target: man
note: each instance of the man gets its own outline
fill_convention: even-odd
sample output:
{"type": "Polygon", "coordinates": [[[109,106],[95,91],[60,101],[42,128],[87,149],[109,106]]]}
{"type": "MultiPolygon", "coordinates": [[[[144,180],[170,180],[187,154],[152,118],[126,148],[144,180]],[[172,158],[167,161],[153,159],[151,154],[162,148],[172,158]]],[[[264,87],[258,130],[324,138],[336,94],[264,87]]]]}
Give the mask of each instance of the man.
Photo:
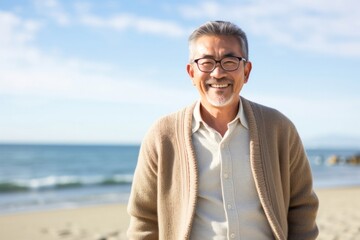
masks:
{"type": "Polygon", "coordinates": [[[252,66],[248,58],[248,47],[246,35],[240,28],[230,22],[216,21],[207,23],[195,30],[189,38],[190,61],[186,69],[200,95],[200,100],[192,105],[159,120],[149,131],[142,143],[128,207],[131,218],[128,234],[129,239],[162,239],[166,240],[185,239],[314,239],[319,235],[315,221],[318,205],[318,200],[312,188],[311,172],[305,152],[295,127],[284,115],[273,109],[257,104],[239,96],[242,87],[248,81],[252,66]]]}

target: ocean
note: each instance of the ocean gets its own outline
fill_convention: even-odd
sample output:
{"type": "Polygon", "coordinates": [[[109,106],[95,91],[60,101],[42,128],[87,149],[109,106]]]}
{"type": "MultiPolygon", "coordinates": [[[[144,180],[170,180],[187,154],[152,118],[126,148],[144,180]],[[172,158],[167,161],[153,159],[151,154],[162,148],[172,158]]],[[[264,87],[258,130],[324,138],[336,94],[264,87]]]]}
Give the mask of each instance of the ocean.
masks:
{"type": "MultiPolygon", "coordinates": [[[[63,208],[75,208],[81,206],[118,203],[127,203],[131,187],[132,180],[140,146],[136,145],[40,145],[0,144],[0,214],[4,214],[63,208]]],[[[360,186],[360,166],[353,166],[345,164],[329,165],[326,160],[332,155],[338,155],[343,158],[360,152],[360,149],[306,149],[313,173],[315,189],[320,188],[351,186],[360,186]]]]}

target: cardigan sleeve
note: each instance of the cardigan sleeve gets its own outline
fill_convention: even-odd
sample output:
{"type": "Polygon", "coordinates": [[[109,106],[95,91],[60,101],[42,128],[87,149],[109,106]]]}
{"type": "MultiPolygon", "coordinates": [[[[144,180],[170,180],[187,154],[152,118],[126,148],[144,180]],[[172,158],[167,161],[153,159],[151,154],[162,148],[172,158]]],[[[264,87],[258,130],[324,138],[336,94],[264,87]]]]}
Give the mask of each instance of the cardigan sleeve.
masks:
{"type": "Polygon", "coordinates": [[[294,126],[293,127],[292,135],[290,138],[290,199],[288,213],[288,239],[294,240],[299,239],[305,240],[316,239],[318,233],[318,229],[315,221],[319,204],[318,199],[313,190],[311,169],[310,168],[309,162],[299,136],[294,126]]]}
{"type": "Polygon", "coordinates": [[[137,166],[135,170],[131,192],[128,205],[128,212],[130,216],[130,224],[127,233],[128,239],[158,239],[158,230],[157,207],[157,160],[155,146],[152,140],[154,131],[150,131],[144,139],[140,149],[137,166]]]}

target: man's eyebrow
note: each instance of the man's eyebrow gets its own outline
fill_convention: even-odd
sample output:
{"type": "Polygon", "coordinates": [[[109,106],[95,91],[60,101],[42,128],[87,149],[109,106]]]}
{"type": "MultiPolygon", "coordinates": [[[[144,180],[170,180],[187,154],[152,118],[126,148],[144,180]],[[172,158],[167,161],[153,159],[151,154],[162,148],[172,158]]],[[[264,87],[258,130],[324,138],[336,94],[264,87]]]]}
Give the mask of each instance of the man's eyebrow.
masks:
{"type": "Polygon", "coordinates": [[[214,56],[212,55],[205,54],[200,57],[202,58],[213,58],[214,60],[214,56]]]}
{"type": "Polygon", "coordinates": [[[233,57],[237,56],[237,55],[231,52],[226,54],[222,57],[233,57]]]}
{"type": "MultiPolygon", "coordinates": [[[[227,57],[234,57],[237,55],[231,52],[229,53],[228,53],[222,56],[222,58],[227,57]]],[[[208,54],[205,54],[200,57],[202,58],[210,58],[214,59],[216,58],[212,55],[208,54]]]]}

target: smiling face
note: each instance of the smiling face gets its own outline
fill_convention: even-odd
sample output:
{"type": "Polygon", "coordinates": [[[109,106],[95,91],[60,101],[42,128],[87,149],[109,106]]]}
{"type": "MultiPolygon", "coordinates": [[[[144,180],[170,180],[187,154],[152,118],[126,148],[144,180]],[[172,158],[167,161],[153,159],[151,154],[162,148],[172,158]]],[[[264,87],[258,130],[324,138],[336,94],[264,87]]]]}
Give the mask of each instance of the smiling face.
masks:
{"type": "MultiPolygon", "coordinates": [[[[240,92],[243,86],[248,80],[251,69],[251,62],[244,63],[242,60],[238,69],[234,71],[226,71],[218,64],[212,72],[208,73],[200,71],[195,63],[189,63],[187,66],[187,71],[198,91],[200,95],[202,105],[209,110],[216,108],[216,109],[228,107],[233,108],[237,108],[238,106],[240,92]]],[[[211,35],[209,36],[202,36],[193,43],[192,48],[192,55],[193,59],[204,58],[204,57],[219,60],[227,56],[232,56],[243,57],[240,45],[237,39],[232,36],[215,36],[211,35]]]]}

